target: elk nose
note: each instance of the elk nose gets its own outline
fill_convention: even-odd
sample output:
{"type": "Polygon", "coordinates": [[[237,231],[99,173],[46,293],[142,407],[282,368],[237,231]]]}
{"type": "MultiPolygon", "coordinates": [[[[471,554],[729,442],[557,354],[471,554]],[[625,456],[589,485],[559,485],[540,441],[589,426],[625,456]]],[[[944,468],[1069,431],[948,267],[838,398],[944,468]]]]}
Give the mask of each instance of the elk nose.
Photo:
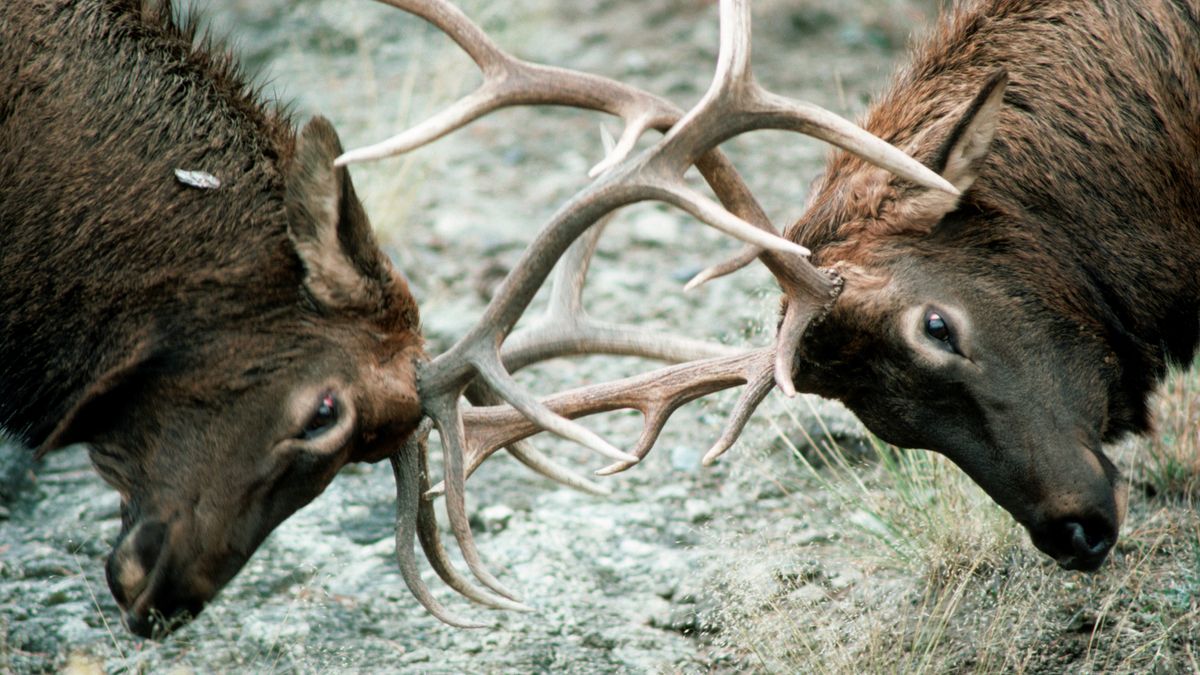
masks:
{"type": "Polygon", "coordinates": [[[110,589],[121,607],[125,623],[130,631],[142,637],[154,638],[164,635],[198,613],[205,603],[193,593],[174,567],[169,545],[170,524],[158,521],[140,521],[118,541],[107,563],[106,574],[110,589]]]}
{"type": "Polygon", "coordinates": [[[1051,553],[1062,567],[1075,570],[1094,571],[1100,567],[1116,540],[1116,530],[1103,519],[1087,520],[1068,519],[1060,521],[1053,526],[1055,533],[1055,551],[1051,553]]]}
{"type": "Polygon", "coordinates": [[[167,524],[159,521],[141,521],[136,524],[119,539],[106,565],[106,575],[109,586],[115,598],[123,609],[128,609],[142,595],[163,551],[167,533],[167,524]]]}

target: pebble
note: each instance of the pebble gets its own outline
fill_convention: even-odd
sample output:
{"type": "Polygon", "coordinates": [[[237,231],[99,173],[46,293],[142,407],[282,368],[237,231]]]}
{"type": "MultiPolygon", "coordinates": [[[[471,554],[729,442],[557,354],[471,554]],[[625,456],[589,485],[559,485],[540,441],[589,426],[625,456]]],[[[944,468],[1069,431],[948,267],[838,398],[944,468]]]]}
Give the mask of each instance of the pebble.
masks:
{"type": "Polygon", "coordinates": [[[670,457],[672,467],[676,470],[691,473],[696,473],[702,468],[701,461],[704,454],[702,450],[693,446],[677,445],[671,448],[670,457]]]}
{"type": "Polygon", "coordinates": [[[684,508],[687,519],[693,523],[701,523],[706,522],[712,519],[714,511],[713,507],[708,501],[694,498],[685,500],[684,508]]]}
{"type": "Polygon", "coordinates": [[[478,521],[484,530],[492,533],[496,533],[506,529],[510,521],[515,514],[514,510],[505,504],[497,504],[485,507],[478,512],[478,521]]]}

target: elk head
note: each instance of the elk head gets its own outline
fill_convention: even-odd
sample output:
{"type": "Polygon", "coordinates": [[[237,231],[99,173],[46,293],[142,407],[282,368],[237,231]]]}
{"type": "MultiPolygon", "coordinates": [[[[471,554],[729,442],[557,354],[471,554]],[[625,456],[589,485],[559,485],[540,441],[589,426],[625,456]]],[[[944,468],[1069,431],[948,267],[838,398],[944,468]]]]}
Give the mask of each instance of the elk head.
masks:
{"type": "Polygon", "coordinates": [[[341,149],[331,124],[319,118],[311,121],[297,139],[294,156],[286,165],[286,189],[282,199],[296,288],[303,286],[294,305],[275,308],[266,315],[247,315],[236,325],[164,327],[148,331],[137,348],[90,387],[41,448],[43,452],[75,442],[86,442],[97,471],[122,494],[122,530],[107,565],[108,582],[132,632],[147,636],[194,616],[236,573],[275,526],[321,493],[341,467],[352,461],[377,461],[393,452],[417,426],[421,415],[414,371],[421,352],[417,309],[405,283],[378,248],[346,171],[332,166],[341,149]]]}
{"type": "Polygon", "coordinates": [[[1095,570],[1116,541],[1126,498],[1115,467],[1102,452],[1102,444],[1146,423],[1130,413],[1141,408],[1122,394],[1122,376],[1085,276],[1031,232],[1019,206],[989,189],[989,154],[1003,115],[1007,75],[1001,71],[986,79],[975,93],[907,140],[907,148],[964,193],[960,199],[912,185],[845,157],[835,158],[805,215],[788,236],[814,249],[814,263],[837,271],[845,285],[828,316],[808,330],[798,348],[795,375],[798,388],[843,401],[873,433],[898,446],[935,450],[952,460],[1028,530],[1035,545],[1067,569],[1095,570]]]}

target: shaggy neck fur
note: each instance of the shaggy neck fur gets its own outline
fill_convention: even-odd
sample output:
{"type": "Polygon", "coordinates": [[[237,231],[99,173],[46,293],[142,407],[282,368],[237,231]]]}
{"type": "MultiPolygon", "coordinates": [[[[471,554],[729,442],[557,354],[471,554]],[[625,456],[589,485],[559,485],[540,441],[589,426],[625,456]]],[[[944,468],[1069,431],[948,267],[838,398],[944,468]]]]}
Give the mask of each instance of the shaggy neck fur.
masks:
{"type": "Polygon", "coordinates": [[[225,52],[174,20],[171,5],[121,0],[25,0],[0,4],[0,180],[0,424],[33,445],[39,443],[87,385],[140,350],[190,351],[206,325],[231,325],[252,332],[273,318],[277,322],[301,304],[302,269],[287,239],[283,177],[294,143],[290,121],[247,87],[225,52]],[[217,191],[187,187],[175,179],[174,169],[209,171],[223,182],[217,191]],[[263,270],[285,270],[265,277],[263,270]]]}

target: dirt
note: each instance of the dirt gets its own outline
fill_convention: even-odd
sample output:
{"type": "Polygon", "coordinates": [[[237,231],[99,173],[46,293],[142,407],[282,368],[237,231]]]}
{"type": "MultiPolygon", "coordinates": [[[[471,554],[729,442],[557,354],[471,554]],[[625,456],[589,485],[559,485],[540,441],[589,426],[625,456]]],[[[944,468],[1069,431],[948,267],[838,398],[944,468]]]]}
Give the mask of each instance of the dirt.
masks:
{"type": "MultiPolygon", "coordinates": [[[[223,671],[581,672],[720,671],[756,669],[755,660],[710,638],[719,629],[712,587],[730,560],[744,564],[746,547],[812,541],[815,551],[836,541],[845,522],[823,494],[791,491],[801,470],[777,438],[815,424],[805,404],[771,400],[726,461],[706,470],[698,463],[733,400],[727,395],[681,409],[643,465],[605,482],[612,497],[585,496],[535,476],[505,455],[490,460],[468,484],[478,545],[488,566],[537,610],[530,615],[477,609],[427,577],[442,602],[491,626],[461,631],[437,623],[408,595],[393,558],[394,489],[387,465],[349,467],[321,497],[280,526],[212,605],[193,623],[163,642],[138,640],[124,631],[104,580],[103,562],[119,529],[118,497],[95,476],[81,448],[60,452],[34,466],[26,450],[8,443],[0,453],[0,671],[223,671]]],[[[563,110],[504,111],[405,159],[355,169],[355,178],[388,250],[413,283],[432,351],[445,349],[477,318],[491,291],[542,221],[586,182],[586,169],[600,158],[597,115],[563,110]]],[[[216,0],[199,5],[273,94],[291,101],[300,119],[319,112],[333,119],[348,146],[374,141],[427,115],[476,81],[467,61],[415,20],[365,1],[216,0]]],[[[696,271],[738,249],[736,243],[660,206],[628,208],[605,235],[587,290],[591,314],[733,344],[766,344],[778,301],[769,275],[755,268],[685,295],[681,284],[696,271]]],[[[716,6],[703,0],[523,2],[469,4],[504,44],[526,58],[615,76],[689,105],[700,97],[710,75],[717,42],[716,6]]],[[[759,2],[755,13],[757,74],[772,90],[854,115],[897,63],[908,31],[928,19],[931,3],[872,3],[850,11],[833,2],[759,2]]],[[[736,139],[728,150],[780,227],[797,216],[826,150],[818,141],[772,132],[736,139]]],[[[818,578],[838,589],[862,583],[863,572],[825,558],[766,553],[742,574],[770,590],[783,579],[818,578]]],[[[522,376],[540,392],[637,372],[648,365],[628,358],[551,362],[522,376]]],[[[605,463],[568,443],[541,439],[538,446],[583,473],[605,463]]],[[[640,429],[637,415],[613,414],[591,424],[619,444],[632,442],[640,429]]],[[[837,433],[853,439],[858,423],[835,406],[815,402],[837,433]]]]}

